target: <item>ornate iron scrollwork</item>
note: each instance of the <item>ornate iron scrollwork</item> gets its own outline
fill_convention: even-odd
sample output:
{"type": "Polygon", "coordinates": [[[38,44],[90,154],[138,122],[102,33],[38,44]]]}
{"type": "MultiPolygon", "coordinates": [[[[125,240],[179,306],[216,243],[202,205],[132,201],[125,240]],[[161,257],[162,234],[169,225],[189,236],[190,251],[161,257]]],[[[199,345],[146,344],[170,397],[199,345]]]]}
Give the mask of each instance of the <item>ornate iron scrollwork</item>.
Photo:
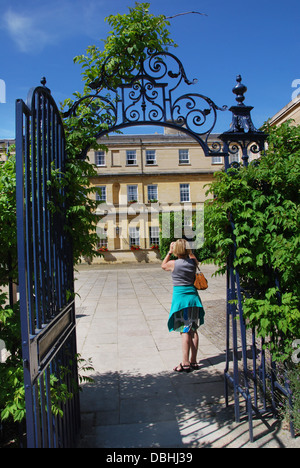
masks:
{"type": "Polygon", "coordinates": [[[228,106],[219,107],[209,98],[201,94],[194,93],[180,94],[183,85],[195,85],[197,80],[190,81],[187,77],[183,66],[179,59],[171,53],[165,52],[155,52],[148,50],[146,55],[140,61],[135,70],[130,70],[126,77],[119,75],[118,86],[114,88],[108,85],[108,73],[106,68],[109,58],[103,66],[101,76],[90,84],[90,88],[96,90],[95,94],[90,94],[76,101],[72,107],[64,116],[75,115],[80,104],[85,100],[101,124],[105,124],[103,129],[97,134],[98,138],[108,133],[122,128],[139,125],[166,126],[179,130],[189,135],[199,142],[206,156],[225,155],[219,142],[208,143],[208,139],[215,126],[217,119],[217,111],[225,111],[228,106]],[[110,95],[102,94],[105,88],[110,95]]]}

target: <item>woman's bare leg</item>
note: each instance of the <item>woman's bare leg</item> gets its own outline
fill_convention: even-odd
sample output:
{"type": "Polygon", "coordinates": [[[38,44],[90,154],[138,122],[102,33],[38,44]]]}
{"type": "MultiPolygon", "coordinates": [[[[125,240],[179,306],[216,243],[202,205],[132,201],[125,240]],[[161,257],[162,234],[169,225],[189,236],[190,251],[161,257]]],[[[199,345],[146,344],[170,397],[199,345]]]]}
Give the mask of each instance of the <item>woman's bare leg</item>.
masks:
{"type": "Polygon", "coordinates": [[[199,337],[197,331],[190,330],[192,331],[189,332],[190,336],[190,342],[191,340],[190,347],[191,355],[190,362],[193,363],[197,363],[197,356],[199,341],[199,337]]]}
{"type": "MultiPolygon", "coordinates": [[[[196,364],[197,362],[197,355],[198,349],[199,339],[197,331],[192,330],[186,333],[181,333],[182,349],[182,363],[181,363],[183,367],[188,367],[191,363],[196,364]]],[[[173,370],[177,370],[180,371],[180,365],[173,370]]]]}
{"type": "Polygon", "coordinates": [[[181,333],[182,347],[182,353],[183,357],[182,364],[184,366],[189,366],[190,363],[189,358],[190,351],[191,347],[191,339],[189,331],[188,333],[181,333]]]}

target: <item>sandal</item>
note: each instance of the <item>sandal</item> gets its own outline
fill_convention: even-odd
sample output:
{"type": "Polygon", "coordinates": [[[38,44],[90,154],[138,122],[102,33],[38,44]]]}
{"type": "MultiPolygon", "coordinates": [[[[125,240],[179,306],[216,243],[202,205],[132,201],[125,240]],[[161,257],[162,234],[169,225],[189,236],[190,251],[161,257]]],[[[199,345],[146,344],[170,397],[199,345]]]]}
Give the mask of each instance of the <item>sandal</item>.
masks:
{"type": "Polygon", "coordinates": [[[200,367],[199,366],[197,362],[195,363],[190,363],[191,370],[199,370],[200,367]]]}
{"type": "Polygon", "coordinates": [[[187,365],[183,366],[181,362],[178,366],[173,369],[176,372],[185,372],[187,373],[191,371],[191,369],[189,365],[187,365]]]}

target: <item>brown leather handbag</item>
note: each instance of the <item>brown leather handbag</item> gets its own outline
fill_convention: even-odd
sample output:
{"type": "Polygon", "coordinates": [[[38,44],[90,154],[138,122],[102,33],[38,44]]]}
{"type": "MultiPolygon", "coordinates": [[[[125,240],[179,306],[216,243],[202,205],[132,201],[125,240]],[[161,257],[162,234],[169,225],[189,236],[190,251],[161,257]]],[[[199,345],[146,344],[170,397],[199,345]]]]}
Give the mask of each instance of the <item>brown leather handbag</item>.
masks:
{"type": "Polygon", "coordinates": [[[197,266],[198,272],[196,272],[196,273],[194,285],[198,290],[204,290],[208,288],[208,283],[204,275],[197,266]]]}

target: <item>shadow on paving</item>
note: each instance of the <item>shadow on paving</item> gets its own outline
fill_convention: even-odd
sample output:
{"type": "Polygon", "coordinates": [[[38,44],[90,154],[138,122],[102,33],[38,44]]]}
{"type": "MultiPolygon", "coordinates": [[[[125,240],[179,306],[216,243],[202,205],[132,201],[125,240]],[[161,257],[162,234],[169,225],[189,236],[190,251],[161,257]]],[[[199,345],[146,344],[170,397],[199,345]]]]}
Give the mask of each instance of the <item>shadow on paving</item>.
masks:
{"type": "MultiPolygon", "coordinates": [[[[245,424],[235,425],[234,420],[233,404],[226,409],[224,399],[224,382],[221,375],[212,374],[207,366],[207,359],[200,363],[200,370],[187,374],[178,374],[174,372],[163,372],[156,374],[142,374],[137,370],[108,372],[93,375],[94,383],[83,385],[83,391],[81,395],[82,435],[79,448],[143,448],[147,447],[178,448],[211,448],[242,447],[249,444],[248,424],[245,417],[245,424]]],[[[275,438],[279,428],[277,423],[259,420],[256,435],[260,448],[267,444],[263,436],[275,438]]],[[[215,356],[217,361],[221,356],[215,356]]],[[[277,446],[281,447],[280,440],[277,446]]]]}

